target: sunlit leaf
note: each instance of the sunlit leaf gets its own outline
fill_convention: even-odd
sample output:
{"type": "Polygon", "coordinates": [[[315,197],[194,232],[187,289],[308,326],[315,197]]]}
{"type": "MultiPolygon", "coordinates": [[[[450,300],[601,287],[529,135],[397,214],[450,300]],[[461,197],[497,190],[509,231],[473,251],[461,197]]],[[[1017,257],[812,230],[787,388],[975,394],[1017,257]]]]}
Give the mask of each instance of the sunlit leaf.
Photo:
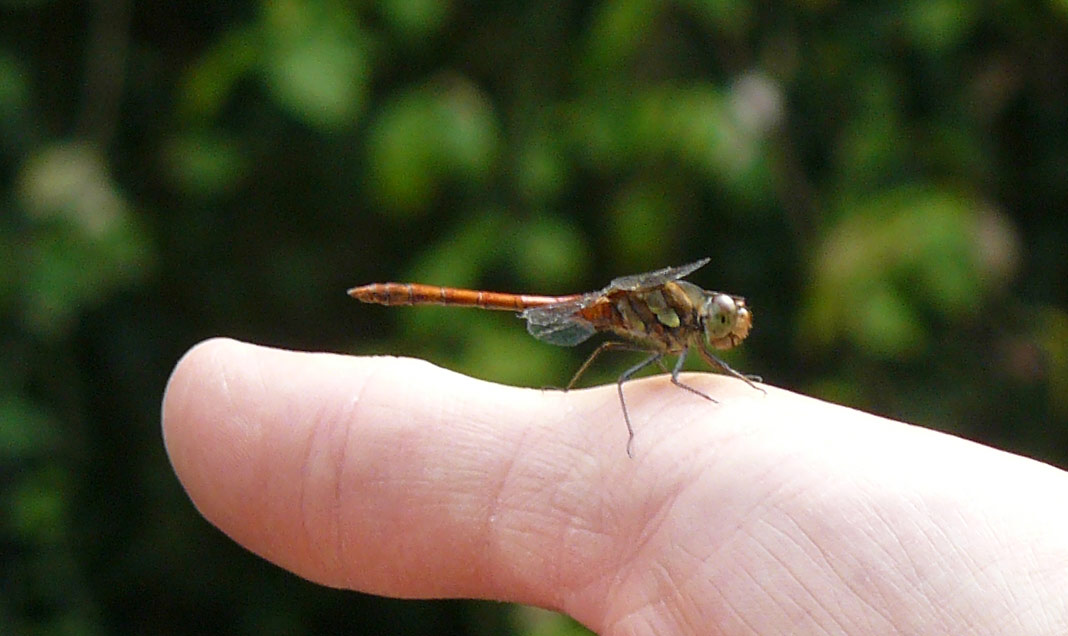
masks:
{"type": "Polygon", "coordinates": [[[266,24],[268,45],[263,70],[266,83],[282,106],[310,125],[327,130],[353,126],[363,108],[370,71],[364,38],[353,15],[335,3],[303,3],[277,0],[269,3],[266,24]]]}
{"type": "Polygon", "coordinates": [[[754,12],[754,4],[745,0],[686,0],[683,5],[689,7],[698,18],[712,31],[717,34],[742,32],[746,27],[750,26],[750,21],[754,12]]]}
{"type": "MultiPolygon", "coordinates": [[[[515,158],[515,176],[516,188],[520,195],[533,204],[544,204],[560,196],[572,182],[569,174],[570,158],[565,156],[561,141],[556,130],[539,130],[541,135],[528,139],[520,145],[515,158]]],[[[547,128],[551,124],[544,124],[547,128]]]]}
{"type": "Polygon", "coordinates": [[[452,10],[452,2],[448,0],[385,0],[378,4],[378,9],[396,34],[407,41],[416,42],[426,39],[439,30],[452,10]]]}
{"type": "Polygon", "coordinates": [[[806,302],[804,330],[810,343],[825,345],[842,336],[879,356],[894,357],[913,351],[926,338],[920,315],[932,311],[948,320],[977,313],[984,305],[985,299],[1010,272],[1012,256],[984,259],[981,255],[991,249],[1005,253],[1015,249],[1011,231],[1000,224],[997,231],[990,230],[990,211],[975,200],[946,191],[906,188],[891,191],[860,204],[851,214],[845,215],[825,240],[815,260],[810,295],[806,302]]]}
{"type": "Polygon", "coordinates": [[[264,44],[257,31],[243,27],[235,27],[221,38],[195,63],[190,65],[178,85],[177,112],[183,119],[199,122],[212,119],[217,116],[227,102],[238,81],[250,72],[261,56],[264,44]]]}
{"type": "Polygon", "coordinates": [[[23,319],[33,331],[52,334],[64,331],[82,310],[106,296],[107,291],[143,278],[152,259],[147,239],[131,214],[126,200],[112,180],[102,156],[89,145],[69,144],[42,149],[26,161],[19,176],[20,201],[32,224],[28,240],[18,247],[22,255],[18,262],[24,288],[23,319]]]}
{"type": "Polygon", "coordinates": [[[595,4],[593,21],[589,31],[589,51],[587,59],[591,70],[599,74],[609,69],[614,69],[634,56],[642,45],[650,29],[655,25],[658,12],[658,4],[649,0],[611,0],[595,4]]]}
{"type": "Polygon", "coordinates": [[[370,184],[381,210],[397,214],[412,215],[423,211],[447,183],[472,184],[488,178],[498,153],[499,135],[493,111],[482,95],[467,83],[434,84],[405,92],[386,104],[371,126],[368,142],[371,180],[370,184]]]}
{"type": "Polygon", "coordinates": [[[517,267],[526,274],[526,280],[536,287],[530,293],[573,293],[586,290],[567,290],[566,285],[580,281],[590,266],[589,254],[578,227],[568,219],[550,215],[543,215],[534,219],[522,221],[513,230],[516,234],[513,253],[517,267]]]}
{"type": "Polygon", "coordinates": [[[955,46],[974,28],[977,5],[966,0],[914,0],[907,4],[905,25],[912,40],[923,51],[934,54],[955,46]]]}
{"type": "Polygon", "coordinates": [[[16,484],[4,506],[8,512],[7,519],[12,529],[22,540],[53,544],[62,539],[70,531],[69,516],[70,497],[68,475],[56,468],[49,467],[36,470],[22,477],[16,484]]]}
{"type": "Polygon", "coordinates": [[[657,184],[643,182],[632,185],[621,192],[609,211],[608,219],[614,244],[618,246],[619,252],[638,262],[652,262],[664,257],[664,251],[670,248],[678,224],[679,208],[675,193],[657,184]]]}
{"type": "Polygon", "coordinates": [[[168,140],[162,151],[164,164],[175,184],[185,192],[202,196],[212,196],[232,189],[248,167],[248,161],[237,142],[218,132],[198,131],[168,140]]]}
{"type": "Polygon", "coordinates": [[[56,419],[39,406],[13,393],[1,393],[0,398],[0,464],[13,462],[18,459],[46,457],[49,452],[55,452],[58,444],[63,437],[56,419]]]}
{"type": "MultiPolygon", "coordinates": [[[[25,124],[24,117],[31,95],[31,88],[29,78],[21,62],[15,57],[4,52],[0,52],[0,129],[6,129],[17,123],[25,124]]],[[[10,134],[16,132],[12,130],[10,134]]]]}

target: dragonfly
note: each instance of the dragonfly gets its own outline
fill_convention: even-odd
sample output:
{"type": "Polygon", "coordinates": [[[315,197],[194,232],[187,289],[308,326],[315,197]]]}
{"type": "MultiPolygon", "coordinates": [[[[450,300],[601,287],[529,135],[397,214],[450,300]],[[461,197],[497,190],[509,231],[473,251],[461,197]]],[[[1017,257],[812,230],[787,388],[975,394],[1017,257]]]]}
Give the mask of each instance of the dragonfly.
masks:
{"type": "Polygon", "coordinates": [[[557,296],[518,294],[437,286],[417,283],[374,283],[348,289],[348,295],[363,302],[389,306],[436,305],[470,307],[517,312],[526,322],[529,333],[539,340],[559,346],[576,346],[598,333],[607,333],[614,337],[600,344],[575,373],[565,389],[569,391],[602,353],[612,350],[644,351],[649,356],[622,373],[615,383],[628,432],[627,453],[631,458],[634,432],[622,385],[640,371],[654,364],[669,374],[674,385],[712,402],[718,401],[700,390],[682,382],[679,376],[689,352],[696,351],[708,364],[744,381],[754,388],[764,392],[755,382],[761,382],[760,377],[739,373],[712,352],[737,347],[749,335],[754,315],[743,297],[705,289],[681,279],[706,265],[711,259],[703,258],[692,263],[614,279],[604,288],[594,292],[557,296]],[[670,370],[663,359],[671,354],[678,357],[670,370]]]}

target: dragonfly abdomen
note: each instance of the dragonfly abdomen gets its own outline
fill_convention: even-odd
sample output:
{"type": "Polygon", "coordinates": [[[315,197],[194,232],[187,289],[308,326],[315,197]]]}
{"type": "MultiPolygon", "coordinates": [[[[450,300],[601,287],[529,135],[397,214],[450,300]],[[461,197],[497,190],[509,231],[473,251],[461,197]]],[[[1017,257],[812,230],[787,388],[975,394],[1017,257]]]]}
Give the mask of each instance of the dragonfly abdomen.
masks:
{"type": "Polygon", "coordinates": [[[543,296],[505,293],[436,286],[416,283],[375,283],[348,289],[348,295],[362,302],[380,304],[388,306],[405,305],[438,305],[476,307],[484,309],[520,312],[533,307],[539,307],[570,300],[578,296],[543,296]]]}

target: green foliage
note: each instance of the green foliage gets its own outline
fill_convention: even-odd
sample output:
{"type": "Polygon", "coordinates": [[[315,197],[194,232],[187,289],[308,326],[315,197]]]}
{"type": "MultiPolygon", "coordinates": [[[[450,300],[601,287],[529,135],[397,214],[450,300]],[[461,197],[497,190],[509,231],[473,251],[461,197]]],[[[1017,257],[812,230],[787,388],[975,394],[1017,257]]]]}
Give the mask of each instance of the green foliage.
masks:
{"type": "MultiPolygon", "coordinates": [[[[1068,240],[1067,3],[963,2],[756,4],[733,0],[474,3],[447,1],[264,0],[232,3],[69,3],[23,0],[0,3],[0,136],[4,213],[0,215],[0,320],[0,454],[4,590],[0,621],[21,633],[233,632],[488,633],[569,634],[581,629],[560,618],[503,620],[496,606],[388,601],[316,588],[241,551],[200,520],[172,476],[157,433],[159,401],[167,375],[182,352],[202,338],[220,333],[281,346],[417,356],[485,379],[528,386],[563,385],[590,348],[562,349],[535,342],[513,315],[470,310],[360,307],[343,295],[351,284],[399,279],[558,294],[598,289],[613,277],[711,256],[695,283],[747,296],[756,316],[753,333],[731,362],[771,382],[1068,465],[1068,240]]],[[[608,359],[587,380],[612,380],[620,370],[608,359]]]]}
{"type": "Polygon", "coordinates": [[[251,76],[260,79],[279,108],[309,125],[327,131],[342,129],[354,124],[364,105],[369,69],[367,38],[346,4],[338,2],[304,2],[297,0],[269,0],[262,4],[260,17],[253,24],[234,27],[192,65],[184,80],[179,113],[189,118],[210,118],[218,114],[238,87],[239,82],[251,76]]]}
{"type": "Polygon", "coordinates": [[[53,147],[41,146],[26,158],[19,175],[15,190],[29,223],[19,240],[6,244],[12,258],[8,262],[16,278],[10,281],[21,312],[22,325],[31,332],[48,336],[67,330],[80,313],[97,298],[144,276],[150,263],[148,245],[116,184],[112,181],[102,157],[90,147],[76,144],[61,144],[53,147]]]}
{"type": "Polygon", "coordinates": [[[447,182],[480,185],[487,180],[498,150],[498,137],[492,111],[481,95],[472,86],[459,82],[440,82],[414,89],[393,99],[382,107],[381,114],[371,125],[368,135],[368,151],[369,187],[382,211],[402,215],[412,215],[427,210],[442,193],[447,182]]]}
{"type": "Polygon", "coordinates": [[[890,357],[915,356],[930,346],[926,339],[935,335],[924,329],[926,312],[935,320],[950,322],[981,317],[982,303],[976,303],[1002,288],[1016,268],[1017,237],[979,202],[941,190],[921,191],[908,187],[877,196],[872,201],[852,203],[828,233],[813,265],[812,286],[801,327],[806,346],[828,347],[845,338],[874,355],[890,357]]]}
{"type": "Polygon", "coordinates": [[[260,71],[276,102],[283,108],[312,126],[327,130],[352,125],[363,106],[369,68],[363,36],[353,15],[339,2],[312,3],[295,0],[272,0],[265,3],[262,61],[260,71]]]}

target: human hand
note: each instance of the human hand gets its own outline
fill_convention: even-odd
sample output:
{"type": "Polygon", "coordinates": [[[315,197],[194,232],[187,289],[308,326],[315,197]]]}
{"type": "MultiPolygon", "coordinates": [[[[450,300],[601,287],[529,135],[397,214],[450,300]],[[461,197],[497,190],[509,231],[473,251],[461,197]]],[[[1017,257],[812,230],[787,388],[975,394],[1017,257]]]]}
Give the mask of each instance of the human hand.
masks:
{"type": "Polygon", "coordinates": [[[206,518],[251,551],[314,582],[386,596],[413,598],[467,597],[520,602],[565,612],[600,634],[1068,634],[1068,474],[1043,464],[949,436],[768,387],[766,396],[732,377],[690,374],[686,381],[720,400],[710,405],[656,377],[626,383],[626,398],[636,433],[633,460],[624,453],[627,437],[614,385],[566,393],[514,388],[478,381],[414,360],[286,352],[216,338],[196,346],[180,361],[169,383],[163,405],[163,433],[172,464],[195,505],[206,518]]]}

